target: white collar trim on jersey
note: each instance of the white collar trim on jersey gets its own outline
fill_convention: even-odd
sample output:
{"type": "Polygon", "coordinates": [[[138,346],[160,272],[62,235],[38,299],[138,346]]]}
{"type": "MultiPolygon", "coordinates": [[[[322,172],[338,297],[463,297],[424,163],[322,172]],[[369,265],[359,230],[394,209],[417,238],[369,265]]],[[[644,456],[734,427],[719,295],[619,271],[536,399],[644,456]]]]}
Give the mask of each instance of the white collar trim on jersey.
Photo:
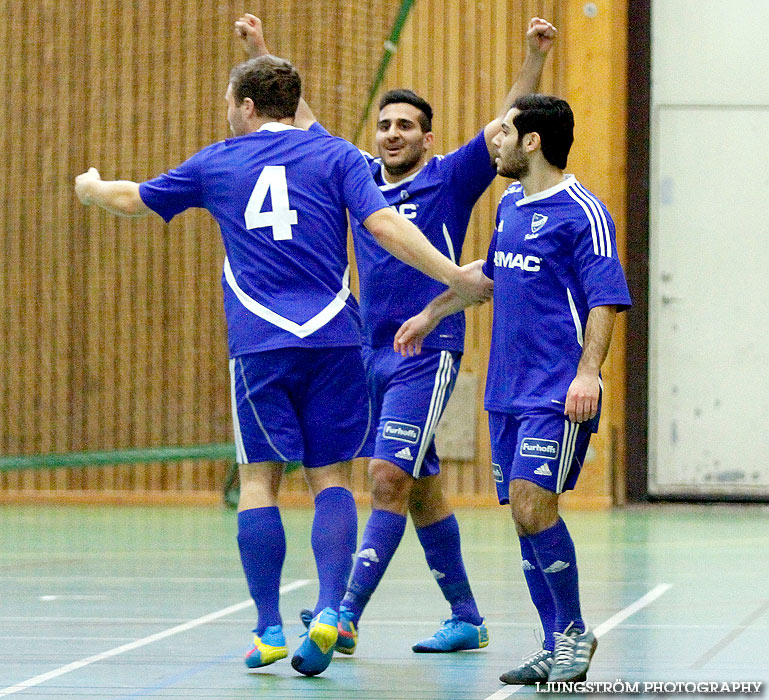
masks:
{"type": "Polygon", "coordinates": [[[565,189],[575,182],[576,180],[575,176],[570,174],[564,174],[564,180],[560,183],[552,187],[537,193],[524,197],[516,202],[516,206],[520,206],[548,198],[553,195],[565,189]]]}
{"type": "Polygon", "coordinates": [[[378,187],[382,191],[388,191],[403,185],[414,180],[415,178],[427,164],[427,162],[417,171],[411,175],[395,183],[388,182],[384,165],[380,162],[381,176],[384,184],[378,187]]]}
{"type": "Polygon", "coordinates": [[[302,130],[297,127],[293,125],[286,124],[279,122],[267,122],[260,127],[256,132],[265,131],[276,132],[288,130],[302,130]]]}

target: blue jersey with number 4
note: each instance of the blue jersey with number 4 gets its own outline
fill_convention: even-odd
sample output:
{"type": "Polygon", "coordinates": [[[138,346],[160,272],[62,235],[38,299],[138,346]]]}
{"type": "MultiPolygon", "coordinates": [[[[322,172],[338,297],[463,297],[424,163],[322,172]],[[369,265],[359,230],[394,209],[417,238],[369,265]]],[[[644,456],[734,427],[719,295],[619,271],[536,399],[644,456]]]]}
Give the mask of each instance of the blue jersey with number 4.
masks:
{"type": "Polygon", "coordinates": [[[206,147],[177,168],[139,185],[143,203],[168,221],[189,207],[206,208],[219,223],[226,253],[222,283],[231,357],[281,347],[329,347],[361,344],[359,309],[350,291],[347,252],[347,212],[360,221],[387,205],[372,179],[365,160],[354,146],[319,129],[304,130],[272,121],[253,133],[233,138],[206,147]]]}
{"type": "Polygon", "coordinates": [[[497,213],[497,223],[483,272],[494,281],[494,307],[490,355],[485,398],[486,410],[514,413],[537,408],[563,409],[566,395],[580,361],[588,314],[595,306],[616,305],[619,311],[627,309],[631,302],[624,274],[617,253],[614,224],[604,205],[572,176],[566,176],[561,184],[525,198],[521,184],[515,182],[503,194],[497,213]]]}
{"type": "MultiPolygon", "coordinates": [[[[468,143],[444,156],[434,156],[416,173],[395,184],[386,181],[381,159],[367,156],[372,175],[389,205],[416,225],[438,250],[455,262],[459,262],[473,206],[495,177],[497,172],[491,161],[483,131],[468,143]]],[[[395,333],[404,321],[418,313],[436,296],[447,288],[443,285],[397,259],[379,245],[367,229],[360,224],[361,219],[356,216],[352,224],[356,257],[360,279],[360,301],[365,343],[375,347],[392,345],[395,333]]],[[[423,347],[432,349],[462,351],[464,346],[465,323],[464,312],[444,318],[424,340],[423,347]]]]}

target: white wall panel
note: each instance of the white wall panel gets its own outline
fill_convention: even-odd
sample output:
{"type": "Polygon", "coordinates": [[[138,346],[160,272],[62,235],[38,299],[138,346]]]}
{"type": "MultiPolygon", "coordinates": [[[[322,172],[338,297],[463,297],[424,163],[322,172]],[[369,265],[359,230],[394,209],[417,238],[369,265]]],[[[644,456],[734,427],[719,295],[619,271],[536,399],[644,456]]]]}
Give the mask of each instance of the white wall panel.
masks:
{"type": "Polygon", "coordinates": [[[769,2],[764,0],[654,0],[652,7],[652,79],[653,101],[658,104],[739,104],[756,105],[769,104],[769,81],[766,76],[769,62],[769,2]]]}
{"type": "Polygon", "coordinates": [[[650,492],[658,494],[769,495],[769,336],[769,108],[750,109],[667,107],[658,109],[655,120],[655,196],[652,203],[651,317],[650,492]]]}
{"type": "Polygon", "coordinates": [[[765,0],[738,0],[729,3],[706,0],[654,0],[652,7],[652,77],[650,281],[649,492],[658,495],[754,496],[769,497],[769,336],[769,76],[769,44],[763,40],[769,29],[769,3],[765,0]]]}

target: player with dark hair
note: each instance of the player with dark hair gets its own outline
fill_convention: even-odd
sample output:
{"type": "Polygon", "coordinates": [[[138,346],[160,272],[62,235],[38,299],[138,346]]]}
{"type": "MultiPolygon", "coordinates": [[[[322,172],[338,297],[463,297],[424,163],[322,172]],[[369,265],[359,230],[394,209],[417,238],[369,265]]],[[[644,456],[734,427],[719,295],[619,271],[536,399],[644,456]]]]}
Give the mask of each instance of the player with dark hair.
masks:
{"type": "MultiPolygon", "coordinates": [[[[520,180],[507,188],[500,201],[484,272],[494,283],[494,309],[485,403],[489,416],[493,470],[500,504],[509,503],[519,538],[526,582],[545,631],[543,648],[526,657],[521,665],[499,677],[503,682],[513,684],[584,680],[597,642],[582,618],[574,544],[558,510],[559,495],[575,486],[592,434],[598,427],[602,387],[600,369],[607,354],[616,313],[630,307],[630,296],[617,253],[613,221],[604,205],[572,176],[563,173],[573,138],[574,115],[565,100],[541,95],[530,95],[517,99],[495,140],[499,150],[496,167],[500,175],[520,180]]],[[[407,321],[396,334],[394,347],[406,356],[419,353],[423,341],[444,317],[468,305],[449,290],[432,301],[421,313],[407,321]]]]}
{"type": "MultiPolygon", "coordinates": [[[[488,642],[488,631],[474,600],[462,558],[458,523],[441,489],[439,460],[434,445],[434,432],[454,387],[464,346],[465,318],[462,312],[445,319],[425,341],[425,351],[420,358],[402,358],[392,352],[393,337],[398,327],[444,289],[441,284],[408,267],[379,247],[358,219],[351,222],[360,282],[360,300],[364,331],[364,358],[377,428],[376,443],[368,469],[372,482],[372,512],[366,526],[340,614],[337,650],[351,655],[356,647],[358,621],[404,535],[407,512],[411,515],[430,570],[451,607],[451,615],[434,635],[413,645],[414,652],[447,652],[484,647],[488,642]]],[[[453,261],[459,260],[473,206],[495,177],[493,139],[515,97],[536,90],[548,52],[555,39],[556,29],[546,21],[535,17],[528,26],[526,59],[497,116],[468,143],[448,155],[430,157],[433,111],[428,102],[409,89],[390,90],[381,97],[376,137],[378,158],[365,153],[373,178],[390,206],[416,223],[434,245],[453,261]]],[[[247,14],[235,24],[255,55],[267,53],[259,18],[247,14]]],[[[297,123],[307,128],[316,120],[303,100],[297,113],[297,123]]],[[[315,611],[303,611],[303,619],[307,621],[315,611]]]]}
{"type": "Polygon", "coordinates": [[[226,93],[227,115],[233,137],[206,147],[172,171],[146,182],[102,181],[94,168],[76,178],[75,190],[81,201],[125,216],[160,215],[166,222],[190,207],[206,208],[219,223],[226,253],[222,283],[228,328],[233,419],[241,486],[238,520],[238,539],[244,572],[259,614],[255,642],[245,661],[252,668],[268,665],[288,655],[279,608],[279,581],[287,547],[277,499],[285,462],[302,461],[315,504],[312,540],[320,585],[318,608],[306,638],[291,660],[296,671],[313,676],[328,667],[337,638],[338,610],[349,575],[357,537],[357,512],[350,488],[350,461],[361,453],[369,432],[371,413],[360,350],[361,332],[357,305],[350,293],[346,241],[348,209],[389,252],[455,288],[470,301],[482,299],[491,289],[480,273],[481,261],[461,269],[436,250],[412,224],[389,208],[371,178],[365,161],[355,147],[320,130],[306,131],[292,125],[301,91],[300,77],[289,61],[262,56],[233,68],[226,93]]]}
{"type": "Polygon", "coordinates": [[[389,105],[394,104],[408,104],[413,106],[421,113],[417,115],[417,120],[423,133],[427,133],[432,131],[433,110],[430,104],[423,98],[416,94],[413,90],[405,88],[397,88],[386,92],[381,98],[378,105],[380,112],[389,105]]]}

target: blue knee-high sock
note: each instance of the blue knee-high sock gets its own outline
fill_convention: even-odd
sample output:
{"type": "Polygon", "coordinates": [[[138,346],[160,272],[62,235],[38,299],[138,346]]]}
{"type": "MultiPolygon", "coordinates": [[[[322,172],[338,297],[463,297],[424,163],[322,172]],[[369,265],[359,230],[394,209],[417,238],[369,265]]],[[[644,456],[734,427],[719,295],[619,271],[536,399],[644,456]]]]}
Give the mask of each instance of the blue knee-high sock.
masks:
{"type": "Polygon", "coordinates": [[[524,575],[530,594],[531,599],[539,615],[543,627],[544,637],[543,647],[551,651],[554,649],[554,640],[553,636],[556,612],[555,603],[544,575],[540,568],[532,545],[527,537],[519,537],[524,575]]]}
{"type": "Polygon", "coordinates": [[[260,637],[268,626],[282,624],[279,608],[279,594],[281,570],[285,559],[286,549],[285,535],[278,507],[263,507],[241,511],[238,515],[238,532],[237,536],[242,564],[251,596],[254,600],[258,611],[258,623],[255,631],[260,637]]]}
{"type": "Polygon", "coordinates": [[[364,608],[383,576],[389,563],[401,540],[406,527],[406,516],[383,510],[373,510],[366,525],[348,588],[341,606],[353,613],[353,621],[357,625],[364,608]]]}
{"type": "Polygon", "coordinates": [[[578,585],[578,574],[574,544],[563,520],[559,518],[556,524],[550,528],[529,537],[540,568],[545,578],[555,604],[556,617],[554,627],[556,632],[563,632],[572,622],[577,629],[584,630],[585,626],[581,614],[578,585]]]}
{"type": "Polygon", "coordinates": [[[455,517],[452,513],[447,518],[425,527],[415,529],[424,551],[428,565],[444,596],[451,606],[452,614],[460,619],[479,626],[482,621],[473,596],[462,558],[459,527],[455,517]]]}
{"type": "Polygon", "coordinates": [[[357,540],[357,513],[355,501],[351,492],[343,487],[329,487],[320,492],[315,498],[315,511],[312,529],[311,540],[319,578],[319,595],[315,611],[315,615],[328,606],[337,611],[345,592],[350,573],[357,540]]]}

